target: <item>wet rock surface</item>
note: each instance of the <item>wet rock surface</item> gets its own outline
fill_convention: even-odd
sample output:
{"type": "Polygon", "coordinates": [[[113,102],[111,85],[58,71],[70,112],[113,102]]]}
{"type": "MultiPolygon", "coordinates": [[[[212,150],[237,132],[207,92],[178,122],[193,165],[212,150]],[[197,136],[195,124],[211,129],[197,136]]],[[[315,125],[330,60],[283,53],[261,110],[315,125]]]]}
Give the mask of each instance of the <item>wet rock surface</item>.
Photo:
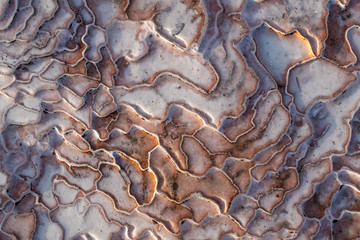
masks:
{"type": "Polygon", "coordinates": [[[78,240],[163,239],[358,239],[360,235],[360,80],[359,67],[360,49],[359,2],[354,0],[285,1],[273,0],[182,0],[0,0],[0,239],[74,239],[78,240]]]}

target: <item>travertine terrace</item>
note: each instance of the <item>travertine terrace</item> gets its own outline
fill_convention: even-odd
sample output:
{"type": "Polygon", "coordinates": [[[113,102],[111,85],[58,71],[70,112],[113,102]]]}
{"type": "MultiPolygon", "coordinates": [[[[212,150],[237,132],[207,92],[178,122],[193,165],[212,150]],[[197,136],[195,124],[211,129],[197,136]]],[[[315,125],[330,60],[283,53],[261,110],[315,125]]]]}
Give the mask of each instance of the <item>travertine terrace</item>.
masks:
{"type": "Polygon", "coordinates": [[[181,239],[185,240],[328,239],[340,240],[357,239],[360,233],[360,0],[54,0],[0,0],[0,239],[81,240],[181,239]]]}

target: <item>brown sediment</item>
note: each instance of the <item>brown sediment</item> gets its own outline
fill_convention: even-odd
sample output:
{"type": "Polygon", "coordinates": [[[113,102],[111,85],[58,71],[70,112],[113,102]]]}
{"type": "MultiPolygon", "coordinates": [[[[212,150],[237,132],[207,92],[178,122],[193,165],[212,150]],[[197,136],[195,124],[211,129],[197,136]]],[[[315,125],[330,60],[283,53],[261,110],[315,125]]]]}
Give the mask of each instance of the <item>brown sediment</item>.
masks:
{"type": "Polygon", "coordinates": [[[199,224],[193,223],[189,221],[185,221],[182,225],[182,229],[181,234],[184,238],[195,239],[207,239],[210,237],[215,239],[219,239],[228,233],[232,233],[238,235],[236,236],[241,236],[245,235],[244,229],[234,220],[228,216],[220,215],[214,217],[209,217],[205,219],[199,224]]]}
{"type": "Polygon", "coordinates": [[[214,216],[220,214],[220,210],[216,203],[200,195],[195,193],[187,200],[183,202],[184,206],[188,207],[191,211],[193,215],[194,216],[192,216],[195,222],[199,223],[204,220],[204,219],[210,215],[214,216]]]}
{"type": "Polygon", "coordinates": [[[93,150],[104,149],[112,151],[121,151],[125,153],[131,157],[137,160],[140,166],[145,170],[148,166],[148,161],[149,153],[158,143],[157,138],[151,134],[143,130],[136,127],[132,127],[128,133],[124,133],[116,129],[111,132],[108,137],[105,141],[101,141],[97,138],[95,133],[87,132],[84,138],[88,141],[90,145],[93,150]]]}
{"type": "Polygon", "coordinates": [[[360,207],[360,195],[357,190],[347,185],[342,185],[339,190],[334,197],[331,208],[331,211],[332,215],[336,218],[340,218],[343,212],[348,211],[353,211],[358,212],[360,207]]]}
{"type": "Polygon", "coordinates": [[[336,179],[336,175],[329,175],[324,181],[316,186],[316,189],[314,195],[309,199],[304,202],[303,206],[304,210],[303,210],[305,215],[310,218],[315,218],[320,219],[324,216],[325,212],[326,209],[330,207],[331,204],[335,204],[336,203],[332,203],[332,198],[334,194],[338,189],[339,187],[339,183],[336,179]]]}
{"type": "Polygon", "coordinates": [[[89,145],[77,132],[73,131],[69,131],[64,134],[64,137],[69,144],[74,146],[79,150],[83,152],[86,152],[90,150],[90,146],[89,145]]]}
{"type": "Polygon", "coordinates": [[[34,214],[30,213],[22,215],[12,214],[7,217],[2,227],[2,228],[5,232],[14,236],[18,239],[31,239],[35,226],[35,218],[34,214]]]}
{"type": "Polygon", "coordinates": [[[306,220],[300,230],[299,230],[295,239],[309,238],[315,234],[318,230],[320,225],[319,222],[313,219],[306,219],[306,220]]]}
{"type": "Polygon", "coordinates": [[[156,148],[150,156],[150,167],[154,172],[158,179],[157,189],[177,201],[181,201],[192,194],[193,192],[200,191],[203,195],[212,199],[219,204],[222,212],[227,212],[231,199],[239,192],[231,183],[226,176],[221,170],[214,168],[210,169],[203,177],[194,177],[186,173],[179,171],[170,156],[162,149],[156,148]],[[222,188],[219,188],[219,184],[221,184],[222,188]]]}
{"type": "Polygon", "coordinates": [[[359,25],[358,14],[359,14],[360,4],[356,1],[353,0],[348,2],[344,8],[335,3],[331,3],[329,6],[329,15],[327,19],[328,31],[328,36],[325,42],[325,48],[323,54],[326,58],[330,59],[342,66],[350,64],[356,61],[356,59],[352,52],[349,44],[347,40],[346,32],[351,26],[355,25],[359,25]]]}
{"type": "Polygon", "coordinates": [[[186,168],[190,173],[198,175],[202,175],[206,173],[207,171],[213,164],[211,160],[211,156],[204,148],[201,144],[201,143],[197,141],[192,137],[188,136],[183,136],[182,141],[181,148],[185,155],[187,160],[186,164],[187,168],[186,168]]]}
{"type": "MultiPolygon", "coordinates": [[[[313,239],[317,240],[324,239],[330,239],[332,235],[331,228],[332,228],[331,219],[330,221],[329,217],[325,217],[320,221],[320,225],[319,228],[317,232],[313,237],[313,239]]],[[[332,220],[335,221],[336,223],[336,220],[332,220]]]]}
{"type": "Polygon", "coordinates": [[[151,203],[152,200],[156,191],[156,179],[154,173],[148,169],[144,171],[140,167],[137,162],[122,154],[117,154],[115,157],[115,161],[118,166],[120,166],[121,170],[125,172],[130,181],[129,186],[130,184],[129,192],[136,200],[139,205],[142,205],[147,203],[151,203]]]}
{"type": "Polygon", "coordinates": [[[122,210],[129,212],[135,209],[137,206],[135,199],[130,196],[128,192],[129,190],[129,183],[126,181],[127,179],[123,177],[119,168],[108,164],[102,164],[99,169],[102,175],[97,184],[96,188],[102,191],[111,196],[115,203],[116,208],[122,210]]]}
{"type": "Polygon", "coordinates": [[[360,220],[359,219],[359,213],[344,213],[344,215],[337,221],[332,225],[332,236],[337,237],[348,239],[354,239],[358,237],[360,233],[360,231],[359,226],[355,223],[360,220]]]}
{"type": "Polygon", "coordinates": [[[234,183],[239,189],[241,193],[246,193],[251,180],[250,172],[249,170],[255,165],[254,162],[245,159],[241,159],[229,158],[225,161],[223,168],[224,172],[232,179],[234,183]]]}
{"type": "Polygon", "coordinates": [[[168,113],[167,120],[163,127],[163,134],[159,135],[160,144],[166,149],[176,162],[181,169],[188,169],[188,163],[184,154],[180,149],[183,147],[183,138],[187,135],[193,135],[197,130],[203,126],[203,121],[200,117],[188,110],[178,106],[174,105],[169,108],[168,113]]]}
{"type": "Polygon", "coordinates": [[[180,221],[186,218],[192,218],[192,213],[188,209],[181,205],[171,201],[165,196],[161,194],[156,194],[151,204],[146,206],[139,207],[139,211],[147,214],[152,217],[156,220],[164,223],[166,227],[176,234],[180,232],[180,221]]]}

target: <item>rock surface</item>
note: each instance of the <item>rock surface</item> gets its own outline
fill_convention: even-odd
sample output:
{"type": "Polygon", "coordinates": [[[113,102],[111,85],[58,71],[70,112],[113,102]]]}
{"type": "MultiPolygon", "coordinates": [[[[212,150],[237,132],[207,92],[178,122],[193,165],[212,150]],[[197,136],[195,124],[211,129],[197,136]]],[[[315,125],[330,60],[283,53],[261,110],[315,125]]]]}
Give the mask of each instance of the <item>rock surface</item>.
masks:
{"type": "Polygon", "coordinates": [[[309,1],[287,0],[52,0],[0,0],[0,239],[70,239],[74,240],[161,239],[358,239],[360,234],[360,2],[355,0],[325,0],[309,1]]]}

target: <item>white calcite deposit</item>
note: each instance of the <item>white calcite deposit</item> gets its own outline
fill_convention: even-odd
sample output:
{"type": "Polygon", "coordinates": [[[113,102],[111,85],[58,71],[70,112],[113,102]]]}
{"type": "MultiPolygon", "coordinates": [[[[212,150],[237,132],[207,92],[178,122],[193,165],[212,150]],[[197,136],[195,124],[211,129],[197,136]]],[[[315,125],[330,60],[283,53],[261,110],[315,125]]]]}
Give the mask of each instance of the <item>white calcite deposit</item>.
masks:
{"type": "Polygon", "coordinates": [[[288,0],[0,0],[0,240],[62,240],[168,240],[293,239],[336,240],[359,239],[360,232],[360,0],[320,0],[312,1],[288,0]]]}

